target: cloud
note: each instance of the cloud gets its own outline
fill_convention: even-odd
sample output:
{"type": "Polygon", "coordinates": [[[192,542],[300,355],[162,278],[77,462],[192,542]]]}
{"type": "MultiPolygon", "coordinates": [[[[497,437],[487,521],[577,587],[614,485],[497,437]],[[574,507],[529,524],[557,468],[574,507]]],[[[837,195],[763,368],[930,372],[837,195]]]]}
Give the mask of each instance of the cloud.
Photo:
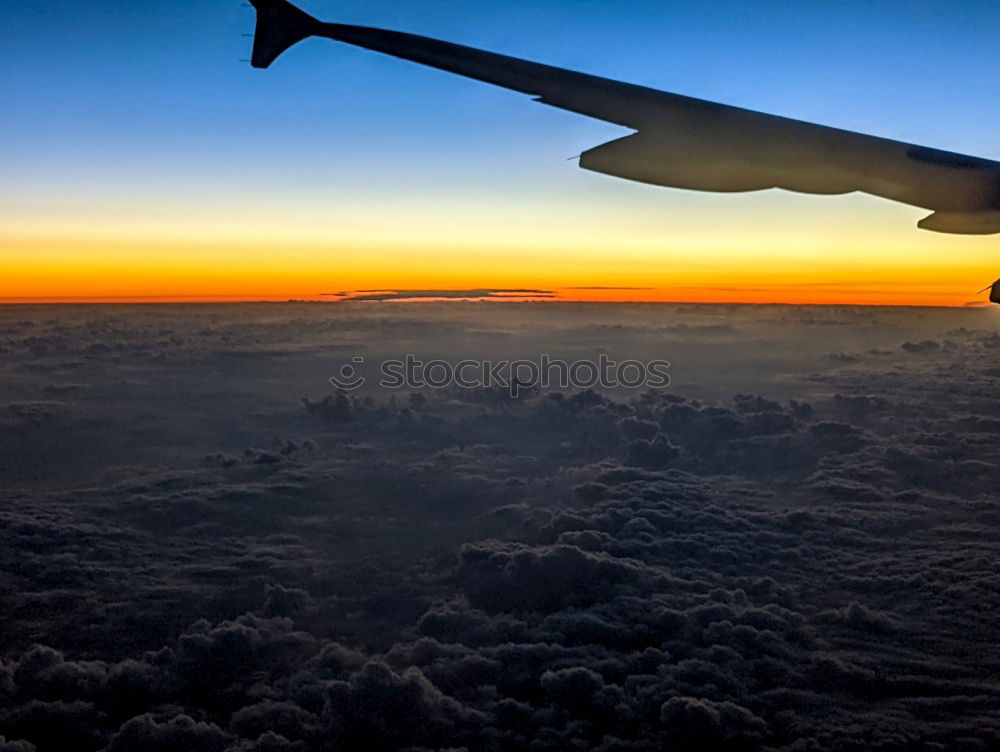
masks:
{"type": "Polygon", "coordinates": [[[426,290],[413,289],[399,290],[364,290],[323,294],[324,296],[337,298],[339,302],[372,302],[434,300],[471,300],[550,299],[556,297],[556,293],[550,290],[530,289],[497,289],[448,289],[426,290]]]}
{"type": "MultiPolygon", "coordinates": [[[[674,392],[531,394],[515,401],[485,392],[429,391],[418,396],[358,394],[323,401],[323,387],[292,389],[299,367],[323,381],[325,363],[364,330],[405,344],[438,331],[419,313],[286,313],[234,309],[159,313],[7,327],[9,410],[2,410],[5,445],[45,461],[51,477],[21,477],[5,489],[0,519],[0,626],[7,640],[0,662],[0,750],[191,750],[303,752],[328,748],[402,750],[638,750],[724,748],[798,751],[805,749],[994,748],[1000,741],[994,667],[980,658],[995,642],[993,566],[997,559],[995,357],[1000,342],[989,329],[921,319],[907,329],[888,312],[876,335],[868,313],[771,311],[737,321],[734,331],[815,340],[817,379],[778,374],[723,398],[674,392]],[[28,374],[51,367],[61,406],[35,395],[28,374]],[[900,348],[923,330],[945,345],[913,358],[900,348]],[[826,351],[867,352],[875,344],[901,356],[830,361],[826,351]],[[64,456],[86,465],[66,474],[64,456]]],[[[628,342],[707,342],[690,356],[722,358],[713,332],[675,332],[657,318],[580,324],[580,311],[556,310],[569,323],[533,322],[551,342],[590,336],[608,343],[609,326],[628,342]]],[[[507,327],[480,316],[455,326],[451,347],[507,327]]]]}
{"type": "Polygon", "coordinates": [[[189,750],[193,752],[224,752],[233,739],[214,724],[195,721],[187,715],[178,715],[167,721],[159,722],[150,713],[131,719],[113,736],[105,752],[129,752],[141,750],[145,752],[173,752],[180,749],[189,750]]]}

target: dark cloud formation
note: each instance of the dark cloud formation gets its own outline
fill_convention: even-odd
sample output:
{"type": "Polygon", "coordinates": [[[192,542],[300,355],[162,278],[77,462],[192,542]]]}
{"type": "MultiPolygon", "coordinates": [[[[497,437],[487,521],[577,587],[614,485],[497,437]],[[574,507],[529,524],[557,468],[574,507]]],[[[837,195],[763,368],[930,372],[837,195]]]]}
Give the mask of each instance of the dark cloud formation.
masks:
{"type": "Polygon", "coordinates": [[[550,290],[532,289],[520,289],[489,288],[485,289],[448,289],[426,290],[413,289],[397,290],[361,290],[324,294],[324,296],[333,298],[340,302],[369,302],[435,300],[445,299],[464,300],[487,300],[494,299],[505,300],[514,299],[523,300],[557,298],[556,292],[550,290]]]}
{"type": "MultiPolygon", "coordinates": [[[[0,493],[0,752],[52,750],[274,752],[361,750],[843,750],[1000,750],[997,563],[1000,338],[979,320],[865,310],[773,309],[739,318],[723,307],[687,312],[684,325],[628,310],[609,324],[568,316],[548,333],[552,345],[582,349],[585,342],[668,343],[711,363],[727,338],[754,340],[728,362],[752,364],[767,330],[850,356],[829,359],[817,348],[811,373],[772,372],[772,390],[732,389],[724,399],[676,391],[607,393],[467,390],[329,395],[295,381],[307,364],[321,382],[339,352],[378,337],[403,341],[444,329],[456,354],[469,336],[502,349],[509,333],[495,322],[410,313],[352,319],[266,305],[229,322],[212,307],[115,315],[71,310],[38,322],[5,311],[0,323],[8,399],[0,417],[6,483],[0,493]]],[[[520,327],[521,308],[508,313],[510,330],[520,327]]],[[[768,354],[771,367],[792,355],[768,354]]]]}

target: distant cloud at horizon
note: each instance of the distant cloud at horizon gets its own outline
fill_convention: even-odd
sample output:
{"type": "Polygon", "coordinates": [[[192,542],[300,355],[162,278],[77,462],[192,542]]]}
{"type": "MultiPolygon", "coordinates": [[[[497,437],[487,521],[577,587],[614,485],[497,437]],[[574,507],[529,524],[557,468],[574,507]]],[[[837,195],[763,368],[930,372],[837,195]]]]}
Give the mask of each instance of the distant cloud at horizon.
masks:
{"type": "Polygon", "coordinates": [[[553,290],[489,288],[485,289],[381,290],[376,289],[349,291],[333,293],[321,293],[323,297],[339,298],[338,302],[377,302],[400,301],[431,300],[441,299],[446,300],[500,299],[505,300],[518,299],[552,299],[557,295],[553,290]]]}

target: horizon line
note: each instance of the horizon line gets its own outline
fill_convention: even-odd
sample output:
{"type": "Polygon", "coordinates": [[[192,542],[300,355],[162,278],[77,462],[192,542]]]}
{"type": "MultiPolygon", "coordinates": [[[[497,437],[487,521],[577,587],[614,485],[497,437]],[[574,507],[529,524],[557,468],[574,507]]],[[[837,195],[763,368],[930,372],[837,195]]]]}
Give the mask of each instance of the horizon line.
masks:
{"type": "Polygon", "coordinates": [[[39,306],[178,306],[187,305],[210,306],[243,305],[274,305],[385,306],[445,304],[560,305],[613,305],[617,306],[642,305],[753,306],[891,308],[973,310],[993,307],[988,301],[970,301],[963,304],[891,303],[836,301],[807,302],[734,300],[707,301],[703,300],[600,300],[545,298],[421,298],[378,300],[330,300],[316,299],[204,296],[165,296],[161,298],[132,298],[123,296],[94,298],[0,298],[0,307],[39,306]]]}

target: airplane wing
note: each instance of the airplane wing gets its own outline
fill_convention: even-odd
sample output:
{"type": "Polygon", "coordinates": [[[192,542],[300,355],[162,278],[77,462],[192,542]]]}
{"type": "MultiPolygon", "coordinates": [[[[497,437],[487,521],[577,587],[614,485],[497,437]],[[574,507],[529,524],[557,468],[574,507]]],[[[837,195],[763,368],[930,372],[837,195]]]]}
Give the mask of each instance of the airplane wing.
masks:
{"type": "Polygon", "coordinates": [[[934,231],[975,234],[1000,233],[1000,163],[993,161],[823,126],[647,88],[407,33],[365,27],[320,22],[283,0],[250,0],[259,12],[252,64],[265,69],[288,47],[309,36],[320,36],[402,58],[523,93],[549,105],[631,128],[637,132],[582,153],[579,165],[586,169],[650,184],[706,191],[737,192],[776,188],[816,194],[840,194],[861,191],[934,211],[917,226],[934,231]]]}

